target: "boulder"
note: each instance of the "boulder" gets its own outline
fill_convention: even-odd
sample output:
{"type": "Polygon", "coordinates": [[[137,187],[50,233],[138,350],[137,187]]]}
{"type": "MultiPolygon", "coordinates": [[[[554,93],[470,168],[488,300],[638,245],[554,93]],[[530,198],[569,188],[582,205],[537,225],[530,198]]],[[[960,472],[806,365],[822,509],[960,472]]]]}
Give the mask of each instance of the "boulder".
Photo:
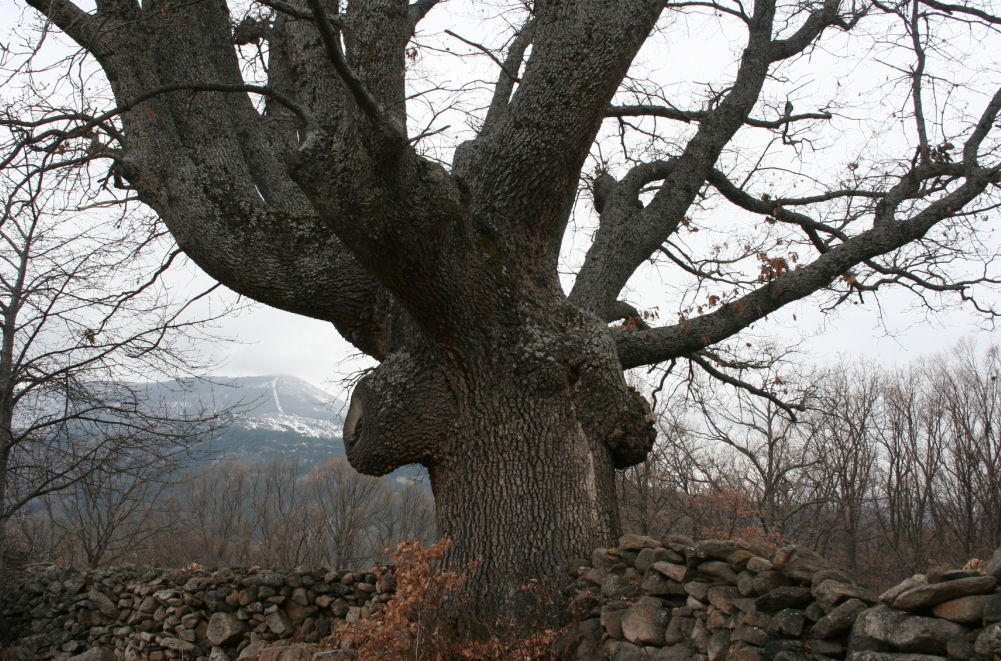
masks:
{"type": "Polygon", "coordinates": [[[847,661],[947,661],[947,657],[933,655],[906,653],[894,653],[870,651],[856,651],[850,653],[847,658],[847,661]]]}
{"type": "Polygon", "coordinates": [[[893,607],[898,610],[913,612],[929,609],[941,603],[966,596],[992,593],[997,584],[997,579],[992,576],[978,576],[931,584],[914,587],[902,593],[893,600],[893,607]]]}
{"type": "Polygon", "coordinates": [[[735,585],[737,581],[737,575],[727,562],[716,560],[710,560],[699,564],[697,568],[699,573],[712,579],[725,583],[735,585]]]}
{"type": "Polygon", "coordinates": [[[231,613],[216,612],[210,617],[206,631],[206,637],[213,646],[224,647],[233,645],[239,642],[247,631],[247,625],[231,613]]]}
{"type": "Polygon", "coordinates": [[[779,586],[757,598],[755,602],[758,611],[777,611],[786,608],[805,608],[813,599],[810,588],[795,586],[779,586]]]}
{"type": "Polygon", "coordinates": [[[692,577],[693,573],[687,566],[676,564],[665,561],[656,561],[650,566],[655,570],[671,580],[681,583],[689,581],[692,577]]]}
{"type": "Polygon", "coordinates": [[[913,615],[892,610],[884,605],[880,605],[862,612],[855,623],[851,636],[850,648],[856,650],[882,651],[895,650],[925,654],[940,655],[946,654],[948,641],[955,637],[962,637],[967,630],[959,624],[940,619],[913,615]]]}
{"type": "Polygon", "coordinates": [[[635,534],[627,534],[620,537],[618,541],[619,543],[618,548],[623,551],[640,551],[647,548],[655,548],[663,546],[659,541],[649,537],[635,534]]]}
{"type": "Polygon", "coordinates": [[[264,648],[257,657],[258,661],[312,661],[313,656],[312,652],[308,647],[301,645],[277,645],[264,648]]]}
{"type": "Polygon", "coordinates": [[[643,597],[625,611],[621,621],[621,628],[624,638],[634,644],[651,644],[660,646],[664,644],[667,621],[667,615],[658,599],[650,597],[643,597]]]}
{"type": "Polygon", "coordinates": [[[265,619],[266,624],[268,629],[277,636],[282,637],[291,635],[292,631],[292,625],[287,615],[283,611],[279,610],[269,614],[265,619]]]}
{"type": "Polygon", "coordinates": [[[803,613],[799,610],[788,608],[781,610],[771,618],[766,630],[770,634],[778,637],[793,638],[797,638],[802,634],[805,623],[805,619],[803,613]]]}
{"type": "Polygon", "coordinates": [[[1001,581],[1001,546],[995,550],[987,564],[985,572],[987,576],[991,576],[1001,581]]]}
{"type": "Polygon", "coordinates": [[[818,554],[807,549],[793,546],[787,546],[776,552],[771,559],[772,564],[786,575],[795,580],[806,582],[811,580],[816,572],[829,566],[827,560],[818,554]]]}
{"type": "Polygon", "coordinates": [[[823,609],[828,612],[838,604],[849,599],[860,599],[871,603],[875,601],[875,596],[868,591],[858,586],[832,579],[827,579],[812,586],[811,592],[823,609]]]}
{"type": "Polygon", "coordinates": [[[905,592],[917,586],[927,585],[928,581],[926,575],[922,574],[916,574],[888,589],[878,596],[879,600],[888,605],[892,605],[896,598],[905,592]]]}
{"type": "Polygon", "coordinates": [[[1001,623],[994,623],[984,628],[977,638],[974,644],[974,648],[975,652],[988,658],[997,659],[1001,654],[1001,623]]]}
{"type": "Polygon", "coordinates": [[[815,623],[811,629],[811,633],[818,638],[823,639],[834,637],[850,630],[859,614],[868,608],[866,603],[858,599],[849,599],[835,608],[815,623]]]}
{"type": "Polygon", "coordinates": [[[985,595],[973,595],[955,599],[941,603],[933,608],[932,613],[937,617],[963,624],[979,625],[983,621],[985,604],[991,596],[985,595]]]}
{"type": "Polygon", "coordinates": [[[98,611],[106,618],[112,620],[118,619],[119,611],[114,602],[106,595],[95,588],[91,588],[87,594],[87,598],[98,611]]]}
{"type": "Polygon", "coordinates": [[[67,658],[66,661],[115,661],[115,656],[113,652],[104,647],[94,647],[84,652],[67,658]]]}

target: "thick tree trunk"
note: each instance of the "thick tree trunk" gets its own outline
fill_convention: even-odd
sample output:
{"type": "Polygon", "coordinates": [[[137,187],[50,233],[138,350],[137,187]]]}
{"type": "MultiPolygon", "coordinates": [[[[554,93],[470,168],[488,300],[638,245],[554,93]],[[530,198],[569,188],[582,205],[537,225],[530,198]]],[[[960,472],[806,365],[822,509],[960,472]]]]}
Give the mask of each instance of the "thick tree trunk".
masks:
{"type": "Polygon", "coordinates": [[[609,544],[618,532],[619,524],[615,502],[612,458],[607,446],[586,434],[572,404],[564,396],[541,396],[526,379],[491,376],[480,379],[456,422],[456,452],[430,466],[440,535],[453,541],[449,566],[462,569],[471,566],[471,593],[494,608],[513,613],[530,594],[520,589],[534,579],[542,580],[546,588],[561,588],[566,579],[564,568],[572,557],[586,556],[590,549],[609,544]]]}
{"type": "Polygon", "coordinates": [[[419,462],[428,467],[435,498],[439,533],[453,542],[447,566],[469,574],[460,611],[475,618],[471,624],[493,625],[496,618],[535,618],[525,607],[535,596],[522,588],[535,579],[556,598],[568,579],[567,562],[613,541],[619,531],[613,468],[633,463],[648,451],[654,439],[650,410],[643,399],[625,385],[609,331],[592,318],[565,304],[530,322],[491,334],[486,344],[483,336],[450,354],[423,347],[394,353],[356,386],[345,427],[345,442],[350,462],[364,473],[383,474],[404,463],[419,462]]]}

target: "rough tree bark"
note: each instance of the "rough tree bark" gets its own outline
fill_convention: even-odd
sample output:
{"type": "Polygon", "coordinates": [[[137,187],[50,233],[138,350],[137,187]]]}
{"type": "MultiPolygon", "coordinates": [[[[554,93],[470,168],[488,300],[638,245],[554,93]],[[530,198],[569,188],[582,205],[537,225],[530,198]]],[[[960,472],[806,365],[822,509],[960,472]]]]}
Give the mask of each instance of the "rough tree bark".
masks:
{"type": "Polygon", "coordinates": [[[977,196],[998,176],[996,166],[980,166],[977,152],[1001,105],[997,94],[968,138],[963,164],[920,161],[886,190],[860,198],[880,200],[874,228],[853,237],[783,207],[807,202],[759,202],[713,169],[721,152],[748,119],[773,64],[803,51],[831,26],[849,30],[863,13],[833,0],[811,4],[776,27],[776,0],[757,0],[746,22],[748,38],[735,83],[710,110],[680,115],[699,126],[684,150],[672,159],[638,165],[619,181],[604,173],[593,184],[601,225],[570,296],[561,289],[556,266],[584,162],[605,116],[673,113],[663,108],[610,108],[613,96],[665,7],[663,0],[536,0],[526,27],[512,43],[481,132],[457,149],[450,170],[419,156],[408,142],[405,96],[406,50],[417,23],[437,2],[393,0],[334,2],[263,2],[275,10],[270,20],[245,20],[233,30],[225,1],[101,0],[90,14],[66,0],[26,0],[90,52],[103,67],[119,105],[112,114],[89,122],[90,130],[119,118],[116,170],[167,225],[181,247],[209,274],[244,295],[280,308],[332,322],[347,339],[382,363],[356,385],[344,433],[349,460],[361,472],[379,475],[415,461],[429,468],[441,534],[453,539],[452,563],[477,562],[472,584],[485,592],[485,613],[510,600],[530,577],[559,581],[565,560],[613,540],[618,528],[612,470],[642,461],[655,439],[649,406],[623,380],[623,369],[696,354],[786,304],[827,286],[850,268],[913,241],[977,196]],[[707,182],[744,210],[802,227],[817,247],[817,259],[800,270],[784,272],[710,313],[653,330],[640,323],[610,326],[637,313],[617,297],[631,274],[672,235],[707,182]],[[268,87],[245,86],[234,43],[267,42],[268,87]],[[897,210],[928,178],[944,176],[959,182],[922,208],[894,217],[897,210]],[[646,205],[639,201],[641,190],[654,183],[658,190],[646,205]],[[254,108],[251,93],[267,100],[263,113],[254,108]]]}

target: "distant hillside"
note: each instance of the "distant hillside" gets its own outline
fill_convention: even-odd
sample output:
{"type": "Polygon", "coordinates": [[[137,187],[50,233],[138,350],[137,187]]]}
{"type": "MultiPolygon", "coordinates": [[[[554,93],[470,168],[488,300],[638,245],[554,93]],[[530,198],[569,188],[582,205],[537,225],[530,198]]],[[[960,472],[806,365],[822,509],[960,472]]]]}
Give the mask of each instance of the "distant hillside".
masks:
{"type": "Polygon", "coordinates": [[[210,451],[212,461],[229,461],[251,465],[275,456],[295,456],[302,461],[304,469],[328,459],[344,455],[343,436],[343,413],[347,408],[343,401],[297,377],[285,375],[244,377],[217,377],[200,380],[182,380],[154,384],[149,390],[149,400],[162,402],[177,410],[192,412],[202,409],[212,411],[234,410],[232,419],[205,448],[210,451]]]}

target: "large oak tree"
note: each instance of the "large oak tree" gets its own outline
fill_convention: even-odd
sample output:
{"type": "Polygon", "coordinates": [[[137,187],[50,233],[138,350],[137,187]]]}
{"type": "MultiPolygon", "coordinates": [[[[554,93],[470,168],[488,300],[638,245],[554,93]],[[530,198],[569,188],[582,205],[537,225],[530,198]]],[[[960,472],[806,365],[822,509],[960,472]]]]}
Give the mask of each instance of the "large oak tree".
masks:
{"type": "MultiPolygon", "coordinates": [[[[993,40],[1001,19],[974,4],[929,0],[855,1],[711,0],[541,0],[495,4],[512,27],[500,49],[495,35],[478,36],[470,18],[454,18],[452,46],[487,56],[497,72],[490,102],[472,113],[475,132],[442,162],[428,157],[408,126],[409,66],[421,21],[449,21],[458,0],[261,0],[234,8],[222,0],[98,0],[93,10],[66,0],[24,0],[97,60],[115,98],[105,109],[38,110],[27,120],[8,117],[10,151],[77,147],[113,161],[114,181],[157,212],[184,251],[213,277],[241,294],[278,308],[332,322],[356,348],[380,361],[355,387],[344,432],[350,464],[364,473],[383,474],[409,462],[426,465],[434,491],[440,535],[453,539],[452,563],[476,562],[472,585],[487,591],[482,604],[504,604],[529,578],[559,579],[566,560],[612,540],[618,529],[613,470],[642,461],[655,441],[650,406],[623,379],[623,369],[684,360],[721,378],[734,380],[733,365],[712,349],[787,304],[823,290],[834,302],[888,285],[965,298],[992,273],[944,270],[959,257],[955,243],[973,236],[974,217],[997,203],[999,80],[991,71],[965,77],[972,90],[957,111],[938,95],[932,61],[956,62],[947,40],[993,40]],[[851,164],[837,177],[813,174],[809,194],[766,188],[768,169],[727,157],[740,133],[764,132],[783,148],[786,170],[810,149],[800,127],[819,132],[836,113],[794,111],[787,72],[825,54],[816,48],[851,31],[863,36],[849,48],[868,57],[853,76],[881,63],[896,67],[905,88],[891,145],[902,145],[895,159],[851,164]],[[634,59],[648,38],[671,42],[673,27],[700,11],[717,18],[726,40],[742,40],[722,87],[676,97],[669,86],[635,76],[634,59]],[[622,292],[631,276],[653,258],[706,288],[676,322],[660,325],[626,301],[622,292]],[[593,205],[598,223],[568,294],[560,282],[561,248],[577,202],[593,205]],[[735,216],[761,239],[705,246],[685,238],[721,215],[735,216]],[[621,158],[588,166],[597,137],[610,127],[620,132],[621,158]]],[[[661,76],[682,81],[685,70],[660,71],[661,76]]]]}

